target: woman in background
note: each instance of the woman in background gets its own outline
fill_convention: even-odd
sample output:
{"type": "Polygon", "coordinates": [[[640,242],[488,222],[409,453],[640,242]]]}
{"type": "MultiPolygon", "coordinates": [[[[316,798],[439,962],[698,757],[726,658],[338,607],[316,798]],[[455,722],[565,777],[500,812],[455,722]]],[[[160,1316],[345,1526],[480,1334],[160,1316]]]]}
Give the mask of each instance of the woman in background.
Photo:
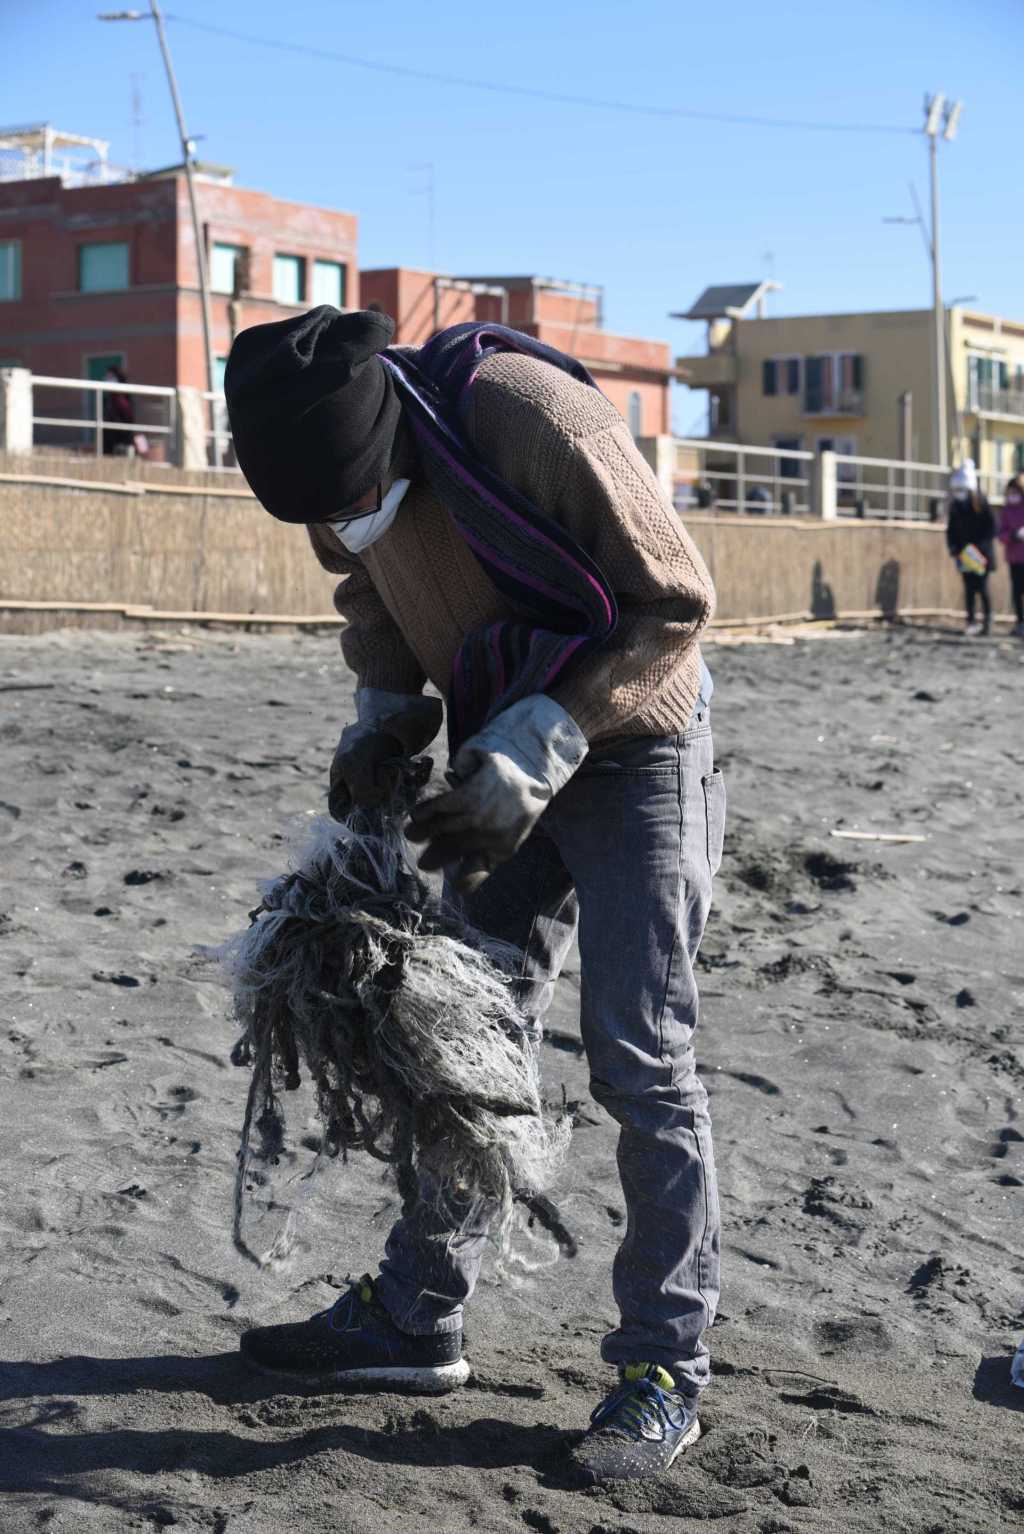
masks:
{"type": "Polygon", "coordinates": [[[1005,492],[1004,505],[1000,521],[999,534],[1000,541],[1004,544],[1011,582],[1011,593],[1017,619],[1014,634],[1024,638],[1024,474],[1019,474],[1008,482],[1005,492]]]}
{"type": "Polygon", "coordinates": [[[988,588],[988,579],[995,567],[995,521],[989,504],[978,488],[977,472],[973,461],[967,458],[952,474],[950,480],[950,505],[947,526],[947,546],[961,573],[964,586],[966,617],[965,633],[970,636],[987,635],[991,628],[991,599],[988,588]],[[980,598],[982,613],[981,623],[975,620],[976,602],[980,598]]]}

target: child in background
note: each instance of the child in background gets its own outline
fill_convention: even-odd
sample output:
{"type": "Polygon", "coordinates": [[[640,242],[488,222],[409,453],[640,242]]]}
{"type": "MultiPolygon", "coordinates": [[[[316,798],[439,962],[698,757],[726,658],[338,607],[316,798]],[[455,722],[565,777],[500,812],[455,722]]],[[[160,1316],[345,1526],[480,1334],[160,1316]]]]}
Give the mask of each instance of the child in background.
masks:
{"type": "Polygon", "coordinates": [[[1019,474],[1008,482],[1005,492],[1004,505],[1000,522],[999,537],[1005,548],[1011,581],[1011,591],[1017,620],[1014,632],[1018,637],[1024,637],[1024,475],[1019,474]]]}
{"type": "Polygon", "coordinates": [[[991,627],[991,600],[988,589],[988,579],[995,566],[995,522],[990,506],[978,489],[977,474],[973,460],[967,459],[952,474],[950,480],[951,501],[947,526],[947,546],[962,575],[967,619],[965,633],[970,636],[987,635],[991,627]],[[975,621],[976,600],[980,597],[983,616],[981,623],[975,621]]]}

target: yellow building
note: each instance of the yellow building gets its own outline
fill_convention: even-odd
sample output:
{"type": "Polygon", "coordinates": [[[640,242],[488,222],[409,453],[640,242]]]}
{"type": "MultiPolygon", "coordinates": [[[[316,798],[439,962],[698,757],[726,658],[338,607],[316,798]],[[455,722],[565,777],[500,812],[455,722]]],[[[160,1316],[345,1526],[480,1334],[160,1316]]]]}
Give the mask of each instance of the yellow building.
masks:
{"type": "Polygon", "coordinates": [[[763,300],[773,283],[748,283],[707,288],[689,311],[672,316],[707,323],[707,353],[677,359],[689,388],[709,391],[708,436],[719,441],[815,451],[825,447],[842,454],[937,463],[973,458],[991,492],[1002,480],[1024,469],[1024,324],[954,306],[947,313],[949,457],[935,441],[933,393],[934,322],[932,310],[780,317],[765,317],[763,300]]]}

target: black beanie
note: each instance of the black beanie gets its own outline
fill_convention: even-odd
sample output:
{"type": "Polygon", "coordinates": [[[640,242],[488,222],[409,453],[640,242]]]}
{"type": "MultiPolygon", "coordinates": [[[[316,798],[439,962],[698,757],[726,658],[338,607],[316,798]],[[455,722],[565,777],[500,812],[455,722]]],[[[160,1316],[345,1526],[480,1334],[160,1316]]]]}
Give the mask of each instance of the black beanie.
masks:
{"type": "Polygon", "coordinates": [[[344,313],[324,304],[298,317],[247,328],[235,339],[226,366],[224,388],[237,461],[255,495],[275,518],[294,523],[318,522],[335,515],[369,491],[388,471],[401,409],[392,378],[377,354],[392,340],[394,323],[386,314],[368,311],[344,313]]]}

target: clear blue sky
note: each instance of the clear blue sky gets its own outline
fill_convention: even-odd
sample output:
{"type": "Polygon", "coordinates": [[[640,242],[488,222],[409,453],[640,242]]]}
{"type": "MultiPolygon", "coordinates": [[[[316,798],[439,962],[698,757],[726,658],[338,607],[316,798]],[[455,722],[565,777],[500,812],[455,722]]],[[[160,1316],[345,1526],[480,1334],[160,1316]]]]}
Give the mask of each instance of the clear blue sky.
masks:
{"type": "MultiPolygon", "coordinates": [[[[1021,206],[1021,0],[867,0],[841,7],[814,0],[737,0],[712,6],[683,0],[539,0],[355,3],[351,0],[168,0],[168,29],[191,132],[205,134],[200,153],[236,168],[238,183],[360,214],[362,265],[432,264],[423,162],[435,167],[437,266],[454,272],[535,273],[605,284],[608,328],[671,339],[679,352],[702,345],[699,329],[666,319],[709,283],[773,275],[784,284],[773,313],[914,307],[930,302],[929,272],[918,229],[881,223],[886,214],[911,215],[910,179],[927,202],[927,153],[922,135],[824,132],[729,124],[540,100],[378,72],[322,57],[330,49],[385,64],[640,105],[749,116],[919,127],[924,91],[939,89],[966,102],[959,137],[941,151],[943,285],[947,298],[976,294],[979,307],[1024,318],[1024,217],[1021,206]],[[219,36],[186,24],[187,19],[308,47],[304,56],[219,36]]],[[[120,8],[115,0],[0,0],[0,83],[6,123],[42,121],[109,139],[116,160],[152,166],[176,158],[174,125],[151,22],[100,24],[96,11],[120,8]],[[132,75],[139,76],[143,123],[133,130],[132,75]]]]}

